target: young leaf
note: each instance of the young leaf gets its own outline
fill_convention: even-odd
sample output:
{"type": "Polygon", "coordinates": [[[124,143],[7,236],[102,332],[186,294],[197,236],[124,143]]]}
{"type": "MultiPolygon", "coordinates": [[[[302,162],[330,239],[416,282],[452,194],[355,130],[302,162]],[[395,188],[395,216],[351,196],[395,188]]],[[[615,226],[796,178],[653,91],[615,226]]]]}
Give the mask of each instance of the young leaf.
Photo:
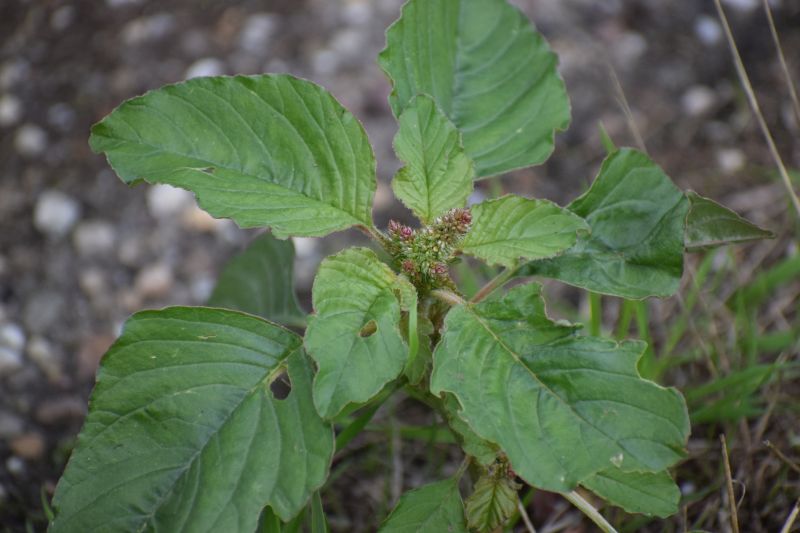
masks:
{"type": "Polygon", "coordinates": [[[303,325],[305,321],[305,313],[301,310],[294,291],[293,272],[294,246],[290,240],[280,241],[268,233],[264,233],[253,240],[246,250],[229,261],[219,278],[208,302],[208,306],[239,310],[287,325],[303,325]]]}
{"type": "Polygon", "coordinates": [[[703,197],[692,191],[687,191],[686,195],[689,201],[689,211],[687,215],[684,242],[686,250],[691,252],[700,251],[727,244],[743,242],[768,238],[774,238],[774,234],[755,225],[740,216],[733,211],[707,198],[703,197]]]}
{"type": "Polygon", "coordinates": [[[379,55],[379,63],[393,85],[390,103],[396,116],[400,116],[414,96],[421,93],[430,95],[461,132],[467,154],[475,163],[477,177],[487,177],[514,169],[542,163],[552,153],[554,130],[564,130],[569,123],[570,107],[564,84],[556,69],[557,59],[543,38],[520,11],[503,0],[411,0],[403,6],[402,16],[387,30],[387,48],[379,55]]]}
{"type": "Polygon", "coordinates": [[[630,513],[638,513],[665,518],[677,513],[681,494],[679,489],[667,471],[655,473],[639,472],[624,472],[617,468],[612,467],[601,471],[581,482],[583,486],[607,501],[621,508],[630,513]]]}
{"type": "Polygon", "coordinates": [[[429,96],[420,95],[413,98],[399,117],[399,130],[394,140],[395,153],[406,164],[393,179],[392,186],[396,196],[426,224],[430,224],[435,218],[454,208],[464,207],[473,189],[473,164],[464,152],[459,132],[429,96]]]}
{"type": "Polygon", "coordinates": [[[332,457],[334,441],[332,428],[317,416],[311,398],[312,367],[303,352],[299,336],[259,318],[237,312],[217,309],[176,307],[137,313],[127,322],[122,335],[104,357],[90,404],[90,412],[54,498],[57,513],[50,532],[95,531],[99,525],[110,531],[187,530],[254,531],[262,508],[267,504],[286,522],[303,508],[313,492],[325,482],[332,457]],[[287,398],[278,401],[271,392],[270,385],[287,366],[292,389],[287,398]]]}
{"type": "Polygon", "coordinates": [[[576,245],[557,257],[529,263],[520,271],[520,275],[538,275],[553,278],[594,292],[632,299],[640,299],[652,296],[668,297],[677,291],[683,268],[684,223],[689,204],[683,194],[662,170],[643,153],[630,149],[620,149],[606,158],[598,176],[588,191],[570,204],[567,208],[587,221],[591,228],[591,234],[578,237],[576,245]]]}
{"type": "Polygon", "coordinates": [[[516,510],[518,498],[517,491],[520,487],[511,480],[504,476],[497,476],[490,474],[484,474],[475,485],[473,492],[465,502],[468,527],[482,533],[488,533],[493,532],[507,520],[516,510]]]}
{"type": "Polygon", "coordinates": [[[507,195],[500,198],[485,201],[472,207],[473,225],[459,247],[465,252],[492,264],[500,264],[507,267],[515,265],[520,258],[531,260],[552,257],[573,245],[577,238],[576,232],[582,230],[588,231],[588,224],[580,217],[546,200],[529,199],[513,195],[507,195]]]}
{"type": "Polygon", "coordinates": [[[310,316],[305,338],[305,345],[309,353],[316,361],[319,369],[314,382],[314,403],[319,413],[325,418],[335,417],[348,403],[363,403],[371,398],[402,371],[408,355],[408,350],[399,331],[400,305],[394,291],[397,276],[370,250],[362,248],[352,248],[323,260],[313,285],[312,296],[315,315],[310,316]]]}
{"type": "Polygon", "coordinates": [[[379,533],[439,533],[443,532],[462,533],[468,533],[464,520],[464,508],[458,488],[458,483],[454,478],[434,483],[406,492],[401,498],[397,505],[380,528],[379,533]]]}
{"type": "Polygon", "coordinates": [[[195,192],[201,206],[214,216],[231,218],[242,227],[271,226],[276,236],[320,236],[356,225],[371,226],[371,204],[376,185],[374,155],[361,124],[327,92],[315,84],[286,75],[198,78],[159,89],[125,102],[92,129],[90,144],[95,152],[105,152],[112,167],[127,184],[142,180],[154,183],[165,183],[195,192]]]}
{"type": "Polygon", "coordinates": [[[682,457],[689,430],[689,423],[685,403],[679,393],[642,379],[637,373],[636,364],[644,349],[643,342],[615,342],[603,339],[573,336],[574,327],[554,323],[546,317],[538,285],[531,284],[511,289],[502,300],[455,306],[448,314],[442,339],[434,353],[434,367],[430,389],[434,394],[453,393],[463,409],[458,414],[481,438],[500,445],[518,475],[532,485],[551,491],[569,491],[589,476],[610,466],[647,471],[662,470],[682,457]]]}

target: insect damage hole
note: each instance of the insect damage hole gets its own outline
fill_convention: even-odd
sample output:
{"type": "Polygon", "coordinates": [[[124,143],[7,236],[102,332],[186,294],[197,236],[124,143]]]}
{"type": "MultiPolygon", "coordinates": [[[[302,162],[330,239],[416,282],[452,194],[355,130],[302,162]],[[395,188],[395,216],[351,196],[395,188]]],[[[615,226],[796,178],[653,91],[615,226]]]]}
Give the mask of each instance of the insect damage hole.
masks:
{"type": "Polygon", "coordinates": [[[292,388],[291,382],[289,378],[288,374],[285,370],[270,382],[269,388],[274,399],[279,400],[283,400],[287,398],[291,392],[292,388]]]}
{"type": "Polygon", "coordinates": [[[369,320],[360,330],[358,335],[362,338],[366,338],[372,336],[377,330],[377,323],[373,320],[369,320]]]}

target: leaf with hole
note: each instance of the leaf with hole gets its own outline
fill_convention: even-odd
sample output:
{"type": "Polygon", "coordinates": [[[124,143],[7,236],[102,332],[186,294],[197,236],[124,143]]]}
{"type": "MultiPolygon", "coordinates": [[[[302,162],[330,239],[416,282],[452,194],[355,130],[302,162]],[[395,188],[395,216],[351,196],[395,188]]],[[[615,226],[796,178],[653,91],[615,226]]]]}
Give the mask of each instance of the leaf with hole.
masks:
{"type": "Polygon", "coordinates": [[[500,198],[485,201],[472,207],[472,226],[460,245],[461,251],[479,258],[490,264],[499,264],[510,268],[521,259],[531,260],[552,257],[573,245],[576,241],[578,231],[588,232],[588,225],[581,217],[546,200],[529,199],[513,195],[507,195],[500,198]]]}
{"type": "Polygon", "coordinates": [[[514,471],[531,485],[547,490],[562,492],[572,490],[580,482],[595,473],[611,466],[648,471],[660,471],[683,457],[690,426],[685,404],[678,391],[661,387],[640,377],[636,365],[645,347],[643,342],[629,341],[621,343],[598,338],[575,336],[575,327],[550,321],[545,315],[540,285],[531,284],[513,288],[500,300],[455,306],[448,314],[442,339],[435,351],[431,390],[434,394],[453,393],[462,408],[458,414],[479,437],[496,444],[506,453],[514,471]]]}
{"type": "Polygon", "coordinates": [[[310,316],[305,338],[305,346],[318,365],[318,372],[314,381],[314,403],[319,413],[325,418],[333,418],[349,404],[363,403],[379,393],[383,386],[401,373],[408,357],[408,350],[399,329],[401,310],[395,291],[397,277],[388,266],[380,262],[373,251],[362,248],[351,248],[328,258],[322,263],[312,288],[312,295],[315,314],[310,316]]]}
{"type": "Polygon", "coordinates": [[[356,225],[371,227],[371,206],[376,184],[374,156],[362,125],[326,91],[313,83],[286,75],[197,78],[153,91],[127,101],[92,128],[90,143],[94,151],[106,153],[109,162],[125,183],[143,180],[152,183],[164,183],[194,191],[200,205],[214,216],[231,218],[242,227],[270,226],[276,236],[321,236],[356,225]]]}
{"type": "Polygon", "coordinates": [[[553,278],[594,292],[632,299],[640,299],[652,296],[670,296],[677,291],[683,270],[684,226],[688,203],[683,193],[676,187],[665,173],[643,153],[630,149],[620,149],[606,158],[596,179],[589,190],[566,207],[587,221],[591,229],[591,234],[579,236],[577,243],[558,257],[531,262],[520,270],[519,275],[535,275],[553,278]]]}
{"type": "Polygon", "coordinates": [[[411,0],[404,5],[401,17],[387,30],[387,44],[378,61],[394,87],[389,101],[396,116],[400,116],[417,94],[429,94],[461,133],[466,153],[475,163],[476,177],[486,177],[544,162],[552,152],[554,131],[566,129],[570,119],[570,107],[564,84],[557,71],[557,59],[543,38],[520,11],[503,0],[411,0]]]}
{"type": "Polygon", "coordinates": [[[267,232],[253,240],[246,250],[230,260],[222,272],[208,302],[209,306],[239,310],[265,318],[285,325],[300,326],[305,325],[305,314],[300,308],[294,289],[293,273],[294,249],[292,242],[278,240],[267,232]]]}
{"type": "Polygon", "coordinates": [[[380,533],[439,533],[443,532],[468,533],[464,520],[464,508],[456,480],[448,479],[418,488],[405,493],[379,530],[380,533]]]}
{"type": "Polygon", "coordinates": [[[57,514],[50,531],[253,531],[266,504],[286,522],[304,507],[314,491],[326,480],[333,452],[333,429],[316,414],[311,397],[312,368],[302,349],[300,338],[291,332],[254,316],[221,309],[175,307],[157,311],[141,311],[128,320],[122,334],[104,357],[90,404],[90,413],[53,499],[57,514]],[[270,390],[270,383],[286,369],[293,388],[286,399],[276,400],[270,390]]]}

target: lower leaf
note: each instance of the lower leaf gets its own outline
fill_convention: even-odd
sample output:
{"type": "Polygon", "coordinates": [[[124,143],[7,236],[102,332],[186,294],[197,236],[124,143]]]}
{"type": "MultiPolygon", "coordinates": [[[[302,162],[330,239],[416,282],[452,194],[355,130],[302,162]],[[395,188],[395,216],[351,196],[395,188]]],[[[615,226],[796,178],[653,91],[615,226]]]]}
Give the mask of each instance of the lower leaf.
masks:
{"type": "Polygon", "coordinates": [[[667,471],[655,473],[641,472],[626,472],[613,467],[597,473],[580,483],[582,485],[610,503],[619,507],[630,513],[638,513],[665,518],[677,513],[681,494],[679,489],[667,471]]]}
{"type": "Polygon", "coordinates": [[[480,533],[489,533],[505,523],[516,510],[518,498],[517,490],[521,487],[506,475],[505,469],[501,468],[501,472],[488,472],[481,477],[475,485],[474,491],[466,501],[466,507],[468,526],[480,533]]]}
{"type": "Polygon", "coordinates": [[[462,533],[468,533],[464,520],[464,508],[458,488],[458,483],[456,479],[449,479],[433,483],[405,493],[379,530],[380,533],[439,533],[443,532],[462,533]]]}

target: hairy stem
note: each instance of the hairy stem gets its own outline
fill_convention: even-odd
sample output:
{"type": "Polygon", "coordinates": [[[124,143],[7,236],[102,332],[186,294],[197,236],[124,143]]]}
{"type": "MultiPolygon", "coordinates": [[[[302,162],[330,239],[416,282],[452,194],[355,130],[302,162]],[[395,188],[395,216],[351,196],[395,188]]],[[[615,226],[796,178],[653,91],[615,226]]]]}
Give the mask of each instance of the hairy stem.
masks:
{"type": "Polygon", "coordinates": [[[572,491],[568,493],[562,493],[562,496],[570,502],[601,529],[605,533],[618,533],[616,529],[586,500],[575,491],[572,491]]]}
{"type": "Polygon", "coordinates": [[[431,295],[440,300],[452,306],[458,305],[462,305],[467,303],[462,297],[455,293],[451,291],[444,289],[438,289],[431,291],[431,295]]]}
{"type": "Polygon", "coordinates": [[[513,267],[507,268],[492,279],[477,292],[470,301],[472,303],[477,303],[489,296],[490,294],[503,285],[513,277],[522,265],[519,263],[513,267]]]}

